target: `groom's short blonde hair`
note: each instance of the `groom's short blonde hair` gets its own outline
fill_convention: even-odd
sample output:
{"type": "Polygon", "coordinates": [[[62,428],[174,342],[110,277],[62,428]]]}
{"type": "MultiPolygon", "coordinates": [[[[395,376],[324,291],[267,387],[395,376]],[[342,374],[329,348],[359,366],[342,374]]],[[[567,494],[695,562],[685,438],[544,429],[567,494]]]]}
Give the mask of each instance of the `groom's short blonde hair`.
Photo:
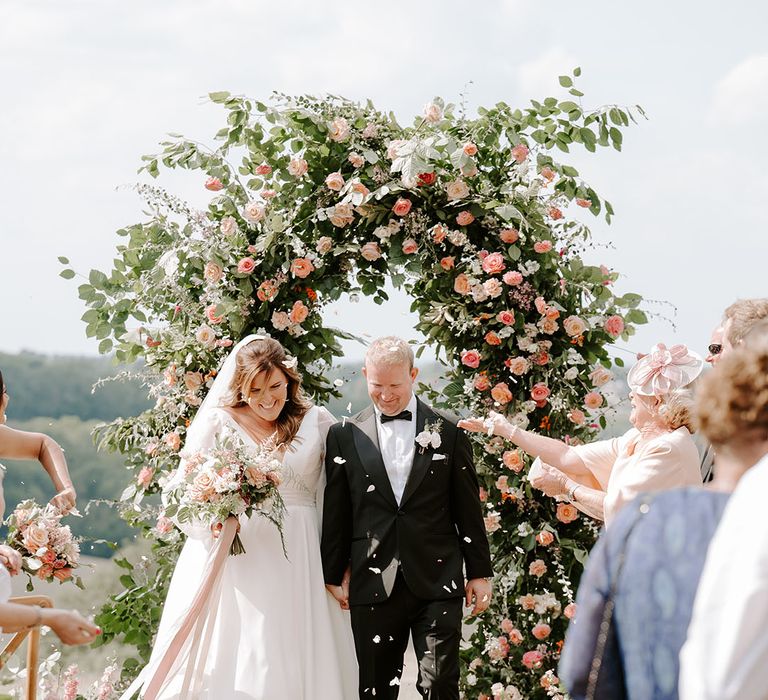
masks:
{"type": "Polygon", "coordinates": [[[386,336],[374,340],[370,345],[366,353],[365,360],[366,365],[370,364],[383,365],[393,365],[406,364],[409,370],[413,369],[414,363],[414,354],[412,349],[408,342],[401,338],[396,336],[386,336]]]}

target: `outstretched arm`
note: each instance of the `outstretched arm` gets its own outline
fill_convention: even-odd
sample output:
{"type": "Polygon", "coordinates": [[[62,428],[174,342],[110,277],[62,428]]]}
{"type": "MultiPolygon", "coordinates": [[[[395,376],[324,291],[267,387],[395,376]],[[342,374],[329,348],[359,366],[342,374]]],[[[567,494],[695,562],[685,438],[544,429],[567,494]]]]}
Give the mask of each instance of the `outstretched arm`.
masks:
{"type": "Polygon", "coordinates": [[[76,506],[76,493],[71,480],[63,451],[56,441],[44,434],[15,430],[0,424],[0,456],[9,459],[19,459],[38,460],[49,475],[57,493],[50,501],[65,513],[76,506]]]}

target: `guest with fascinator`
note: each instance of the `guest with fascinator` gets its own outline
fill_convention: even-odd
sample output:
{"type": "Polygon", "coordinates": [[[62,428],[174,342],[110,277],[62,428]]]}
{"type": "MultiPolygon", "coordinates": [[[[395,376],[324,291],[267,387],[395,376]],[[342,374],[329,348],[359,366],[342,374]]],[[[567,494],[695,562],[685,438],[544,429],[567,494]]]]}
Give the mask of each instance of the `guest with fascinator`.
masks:
{"type": "Polygon", "coordinates": [[[486,420],[474,418],[461,421],[459,426],[469,431],[502,436],[530,455],[540,458],[528,475],[530,483],[547,495],[568,501],[583,512],[610,525],[621,508],[640,493],[701,484],[698,451],[691,435],[691,417],[692,397],[689,386],[701,373],[704,363],[701,357],[683,345],[666,346],[660,343],[638,361],[628,375],[632,408],[630,419],[633,427],[621,437],[576,446],[522,429],[512,424],[499,414],[493,413],[486,420]]]}

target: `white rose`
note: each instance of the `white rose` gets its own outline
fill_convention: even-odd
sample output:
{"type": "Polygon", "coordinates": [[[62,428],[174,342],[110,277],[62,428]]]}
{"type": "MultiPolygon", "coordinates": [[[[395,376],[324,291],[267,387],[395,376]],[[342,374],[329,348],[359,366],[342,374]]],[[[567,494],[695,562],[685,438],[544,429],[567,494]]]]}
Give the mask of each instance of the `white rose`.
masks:
{"type": "Polygon", "coordinates": [[[211,348],[214,347],[216,340],[216,335],[212,328],[205,324],[202,324],[195,333],[196,340],[202,345],[207,348],[211,348]]]}
{"type": "Polygon", "coordinates": [[[227,216],[222,219],[220,223],[220,230],[224,235],[229,236],[236,234],[238,231],[238,227],[237,222],[235,218],[231,216],[227,216]]]}
{"type": "Polygon", "coordinates": [[[308,169],[308,164],[306,160],[302,158],[295,158],[290,161],[288,167],[288,171],[291,176],[299,178],[302,177],[307,173],[308,169]]]}
{"type": "Polygon", "coordinates": [[[578,375],[578,368],[572,367],[566,371],[564,375],[564,380],[570,381],[575,380],[578,375]]]}
{"type": "Polygon", "coordinates": [[[458,200],[467,197],[469,193],[469,188],[463,180],[454,180],[446,184],[446,192],[449,199],[454,200],[458,200]]]}
{"type": "Polygon", "coordinates": [[[252,223],[257,223],[263,219],[265,210],[264,206],[260,203],[256,201],[251,201],[246,204],[243,215],[246,220],[252,223]]]}
{"type": "Polygon", "coordinates": [[[424,106],[424,116],[427,122],[434,124],[440,122],[443,118],[443,109],[439,104],[432,102],[424,106]]]}
{"type": "Polygon", "coordinates": [[[335,118],[330,126],[329,130],[331,139],[336,142],[341,142],[347,139],[350,134],[350,128],[346,119],[342,117],[335,118]]]}

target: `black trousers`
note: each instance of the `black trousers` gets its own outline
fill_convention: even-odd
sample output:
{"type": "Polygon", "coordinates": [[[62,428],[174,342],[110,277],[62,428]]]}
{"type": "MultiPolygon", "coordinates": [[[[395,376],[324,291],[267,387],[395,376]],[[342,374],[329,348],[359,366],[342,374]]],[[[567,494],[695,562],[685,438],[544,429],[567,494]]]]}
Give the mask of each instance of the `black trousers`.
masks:
{"type": "Polygon", "coordinates": [[[398,696],[408,636],[412,635],[418,666],[417,689],[423,697],[432,700],[459,700],[459,645],[461,637],[462,598],[442,600],[422,600],[413,595],[407,586],[401,572],[398,572],[391,595],[386,601],[373,605],[351,606],[351,620],[359,668],[359,698],[369,700],[395,700],[398,696]]]}

